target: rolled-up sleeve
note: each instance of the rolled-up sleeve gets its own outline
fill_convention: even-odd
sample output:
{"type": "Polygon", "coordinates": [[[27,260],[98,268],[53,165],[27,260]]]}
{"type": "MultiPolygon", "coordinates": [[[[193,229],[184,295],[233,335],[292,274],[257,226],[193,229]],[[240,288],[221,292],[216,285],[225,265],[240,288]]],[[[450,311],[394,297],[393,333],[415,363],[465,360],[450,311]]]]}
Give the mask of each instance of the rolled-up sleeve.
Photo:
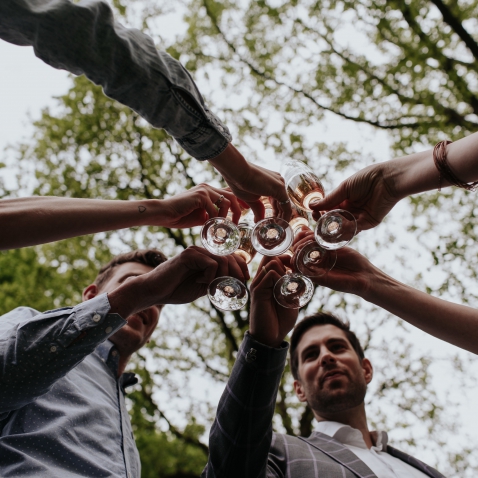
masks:
{"type": "Polygon", "coordinates": [[[110,306],[106,293],[102,295],[71,308],[66,308],[40,313],[27,308],[18,308],[0,318],[0,419],[10,412],[32,402],[36,398],[49,391],[56,381],[65,375],[77,365],[101,343],[111,336],[127,322],[117,314],[109,314],[110,306]]]}
{"type": "Polygon", "coordinates": [[[152,39],[138,30],[126,28],[115,22],[111,8],[103,1],[89,0],[73,3],[68,0],[0,0],[0,38],[17,45],[33,46],[36,56],[55,68],[67,70],[77,75],[84,74],[94,83],[102,86],[106,95],[133,109],[155,127],[165,129],[192,156],[199,160],[211,159],[221,153],[232,139],[229,130],[205,105],[202,96],[187,70],[176,60],[163,51],[157,50],[152,39]]]}

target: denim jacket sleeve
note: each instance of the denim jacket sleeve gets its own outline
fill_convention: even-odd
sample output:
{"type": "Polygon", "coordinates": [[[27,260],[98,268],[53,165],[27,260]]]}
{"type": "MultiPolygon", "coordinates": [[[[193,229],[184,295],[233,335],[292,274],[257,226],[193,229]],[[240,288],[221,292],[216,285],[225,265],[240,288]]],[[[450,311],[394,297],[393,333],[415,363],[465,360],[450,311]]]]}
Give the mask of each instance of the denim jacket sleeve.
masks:
{"type": "Polygon", "coordinates": [[[117,314],[109,314],[110,306],[106,293],[75,306],[41,313],[25,307],[17,308],[0,318],[0,420],[10,412],[24,406],[50,390],[57,380],[64,376],[77,365],[101,343],[107,339],[127,322],[117,314]]]}
{"type": "Polygon", "coordinates": [[[207,107],[196,85],[188,72],[179,62],[163,51],[157,50],[151,38],[135,29],[128,29],[114,21],[112,10],[103,0],[83,0],[75,4],[68,0],[0,0],[0,39],[22,46],[33,46],[36,56],[55,68],[64,69],[78,75],[84,74],[94,83],[102,86],[106,95],[133,109],[155,127],[165,129],[191,155],[200,161],[210,159],[221,153],[231,140],[230,132],[207,107]]]}

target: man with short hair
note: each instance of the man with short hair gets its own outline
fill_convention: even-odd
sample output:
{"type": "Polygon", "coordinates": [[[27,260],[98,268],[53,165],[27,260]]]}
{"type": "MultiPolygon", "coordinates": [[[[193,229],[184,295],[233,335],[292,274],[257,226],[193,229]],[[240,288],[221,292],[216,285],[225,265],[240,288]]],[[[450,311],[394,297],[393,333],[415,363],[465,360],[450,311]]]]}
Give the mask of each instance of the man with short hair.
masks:
{"type": "Polygon", "coordinates": [[[315,431],[307,438],[272,433],[272,421],[278,388],[285,364],[288,346],[284,339],[295,323],[299,311],[281,307],[273,298],[274,285],[286,271],[283,262],[291,259],[282,258],[264,259],[251,286],[251,306],[250,327],[238,352],[236,362],[218,407],[217,415],[210,434],[210,457],[202,476],[206,478],[263,478],[267,477],[302,478],[405,478],[444,477],[439,472],[416,459],[389,446],[386,432],[371,432],[368,427],[364,402],[367,386],[373,378],[372,363],[365,357],[359,342],[347,324],[330,314],[318,313],[304,319],[295,328],[291,338],[291,366],[294,377],[294,388],[299,400],[308,404],[316,418],[315,431]]]}
{"type": "Polygon", "coordinates": [[[209,283],[216,277],[228,275],[244,280],[248,279],[247,265],[241,258],[214,256],[204,249],[192,246],[170,260],[157,250],[136,251],[118,256],[101,269],[94,283],[85,288],[82,304],[41,313],[27,307],[20,307],[0,317],[0,477],[62,478],[103,477],[140,478],[140,463],[124,398],[125,388],[137,382],[133,374],[123,373],[131,355],[148,342],[157,324],[164,304],[188,303],[205,294],[209,283]]]}

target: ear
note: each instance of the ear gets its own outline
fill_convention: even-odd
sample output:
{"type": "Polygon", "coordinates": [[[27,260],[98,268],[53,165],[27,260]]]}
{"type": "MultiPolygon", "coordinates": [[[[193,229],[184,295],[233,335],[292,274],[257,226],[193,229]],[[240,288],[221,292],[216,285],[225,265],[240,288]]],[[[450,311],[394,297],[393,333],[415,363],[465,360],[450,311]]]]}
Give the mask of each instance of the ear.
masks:
{"type": "Polygon", "coordinates": [[[97,296],[99,291],[98,287],[94,284],[90,284],[89,286],[84,289],[82,297],[83,297],[83,301],[86,301],[91,299],[97,296]]]}
{"type": "Polygon", "coordinates": [[[297,396],[301,402],[306,402],[307,400],[302,384],[299,380],[294,380],[293,384],[295,392],[297,396]]]}
{"type": "Polygon", "coordinates": [[[372,381],[373,375],[373,367],[370,361],[366,358],[365,357],[362,361],[362,368],[364,373],[364,377],[367,384],[368,384],[372,381]]]}

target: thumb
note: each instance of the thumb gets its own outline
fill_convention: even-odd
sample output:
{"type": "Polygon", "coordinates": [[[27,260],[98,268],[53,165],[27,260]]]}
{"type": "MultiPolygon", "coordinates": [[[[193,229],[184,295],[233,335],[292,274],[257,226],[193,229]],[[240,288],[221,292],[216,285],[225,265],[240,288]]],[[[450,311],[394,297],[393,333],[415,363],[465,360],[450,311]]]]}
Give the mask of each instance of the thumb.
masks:
{"type": "Polygon", "coordinates": [[[335,209],[344,201],[347,199],[347,194],[345,181],[341,183],[341,184],[325,197],[320,200],[316,200],[312,201],[309,205],[311,209],[315,212],[324,211],[335,209]]]}

